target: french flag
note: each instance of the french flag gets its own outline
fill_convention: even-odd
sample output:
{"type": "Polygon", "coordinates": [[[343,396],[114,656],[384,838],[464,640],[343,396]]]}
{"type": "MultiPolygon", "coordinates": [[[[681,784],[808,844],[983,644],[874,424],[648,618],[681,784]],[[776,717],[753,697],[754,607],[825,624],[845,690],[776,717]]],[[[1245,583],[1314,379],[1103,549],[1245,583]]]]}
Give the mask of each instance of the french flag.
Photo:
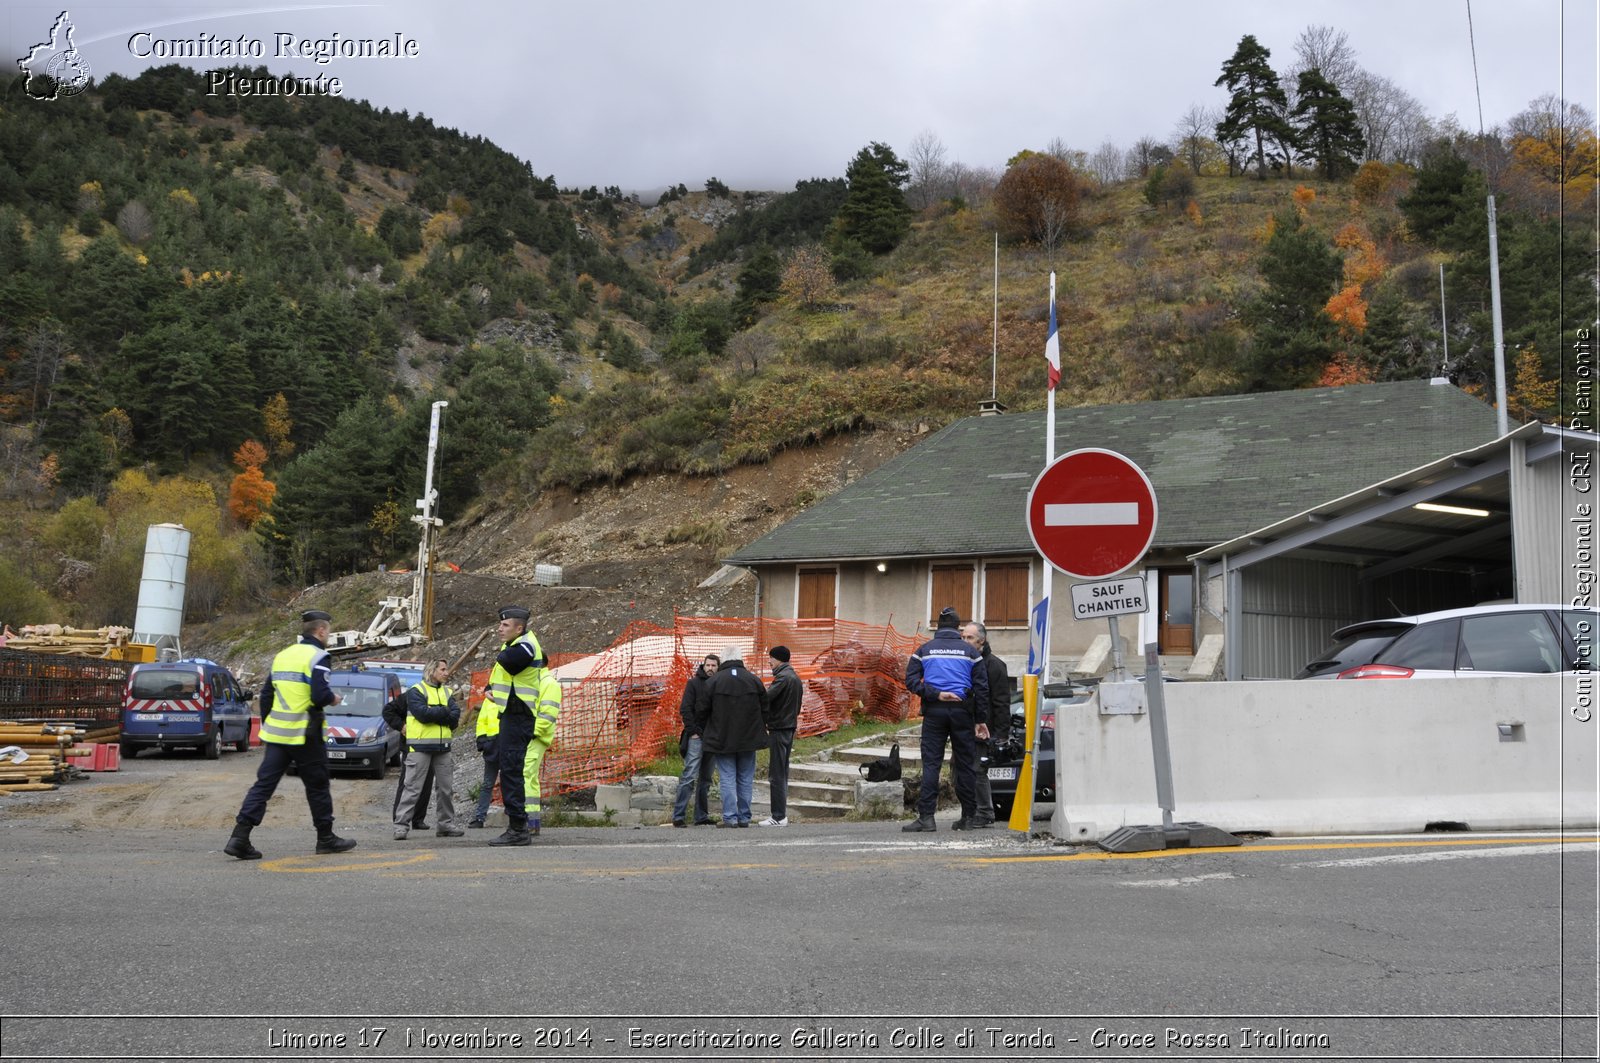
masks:
{"type": "Polygon", "coordinates": [[[1053,270],[1050,275],[1049,328],[1045,349],[1047,364],[1048,389],[1053,391],[1057,387],[1061,373],[1061,366],[1056,309],[1056,277],[1053,270]]]}

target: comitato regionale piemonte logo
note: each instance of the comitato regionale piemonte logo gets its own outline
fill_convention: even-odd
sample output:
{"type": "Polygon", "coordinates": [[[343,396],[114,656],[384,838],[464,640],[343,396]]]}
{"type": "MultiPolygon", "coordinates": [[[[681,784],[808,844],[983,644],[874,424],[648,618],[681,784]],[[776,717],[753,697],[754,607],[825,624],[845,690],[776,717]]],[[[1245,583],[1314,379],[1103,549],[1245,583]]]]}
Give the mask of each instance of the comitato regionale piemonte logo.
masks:
{"type": "Polygon", "coordinates": [[[27,76],[25,91],[33,99],[54,100],[79,94],[86,88],[91,76],[91,67],[73,43],[74,27],[69,12],[64,10],[51,27],[49,39],[32,47],[27,55],[17,60],[17,65],[27,76]]]}

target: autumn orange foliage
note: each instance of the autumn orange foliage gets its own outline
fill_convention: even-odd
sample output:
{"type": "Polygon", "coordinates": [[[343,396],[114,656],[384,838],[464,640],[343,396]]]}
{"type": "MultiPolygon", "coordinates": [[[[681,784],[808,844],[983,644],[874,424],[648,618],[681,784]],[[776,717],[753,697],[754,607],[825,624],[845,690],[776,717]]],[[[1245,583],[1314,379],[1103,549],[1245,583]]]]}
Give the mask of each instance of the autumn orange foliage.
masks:
{"type": "Polygon", "coordinates": [[[1318,381],[1318,387],[1334,387],[1370,383],[1374,381],[1375,375],[1371,367],[1360,357],[1339,351],[1328,363],[1318,381]]]}
{"type": "Polygon", "coordinates": [[[270,508],[276,492],[275,484],[265,478],[261,468],[269,458],[266,448],[256,440],[246,440],[233,455],[233,462],[243,470],[232,481],[227,505],[230,513],[245,528],[253,527],[270,508]]]}
{"type": "Polygon", "coordinates": [[[1350,284],[1329,299],[1324,308],[1325,315],[1338,326],[1342,335],[1349,337],[1364,330],[1366,326],[1366,316],[1368,305],[1361,295],[1360,285],[1350,284]]]}

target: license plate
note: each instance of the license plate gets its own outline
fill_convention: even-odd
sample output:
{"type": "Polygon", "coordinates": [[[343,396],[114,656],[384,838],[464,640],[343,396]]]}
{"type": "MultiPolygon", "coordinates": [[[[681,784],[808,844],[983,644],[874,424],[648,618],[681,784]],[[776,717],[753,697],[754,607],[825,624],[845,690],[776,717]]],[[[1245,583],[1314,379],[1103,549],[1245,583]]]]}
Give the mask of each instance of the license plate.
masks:
{"type": "Polygon", "coordinates": [[[348,755],[342,751],[328,751],[327,756],[331,759],[345,759],[348,755]]]}
{"type": "Polygon", "coordinates": [[[1018,778],[1018,769],[1014,766],[1010,767],[992,767],[988,769],[988,778],[993,780],[1014,781],[1018,778]]]}
{"type": "Polygon", "coordinates": [[[158,713],[143,713],[141,714],[135,714],[134,718],[139,721],[152,722],[160,722],[165,720],[164,714],[158,713]]]}

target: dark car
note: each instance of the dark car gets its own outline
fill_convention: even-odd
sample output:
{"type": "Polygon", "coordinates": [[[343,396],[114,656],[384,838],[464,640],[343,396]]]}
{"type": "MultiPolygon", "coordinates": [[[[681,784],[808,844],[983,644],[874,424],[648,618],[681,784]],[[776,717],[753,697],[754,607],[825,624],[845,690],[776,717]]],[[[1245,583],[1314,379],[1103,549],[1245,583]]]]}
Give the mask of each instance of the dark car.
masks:
{"type": "Polygon", "coordinates": [[[213,661],[198,658],[136,665],[130,674],[122,702],[120,743],[122,756],[133,757],[141,748],[190,748],[200,751],[207,759],[218,759],[225,744],[243,753],[249,749],[252,693],[241,688],[233,674],[225,667],[213,661]]]}
{"type": "MultiPolygon", "coordinates": [[[[1042,688],[1038,718],[1039,731],[1034,758],[1034,807],[1037,813],[1040,803],[1053,803],[1055,799],[1056,770],[1055,765],[1055,713],[1060,707],[1086,700],[1093,692],[1094,686],[1078,683],[1049,684],[1042,688]]],[[[996,749],[994,757],[979,767],[987,772],[997,817],[1004,819],[1011,814],[1024,753],[1025,709],[1020,690],[1013,693],[1011,730],[1007,744],[996,749]]]]}
{"type": "Polygon", "coordinates": [[[333,671],[329,677],[330,686],[341,696],[341,704],[325,708],[326,732],[325,738],[330,770],[360,770],[376,778],[384,778],[390,765],[400,763],[405,753],[404,735],[384,722],[381,711],[388,702],[402,693],[403,688],[399,677],[387,671],[333,671]]]}
{"type": "Polygon", "coordinates": [[[1359,623],[1335,630],[1331,645],[1297,674],[1296,679],[1452,677],[1590,672],[1593,668],[1592,643],[1597,620],[1596,610],[1557,605],[1493,604],[1359,623]]]}

